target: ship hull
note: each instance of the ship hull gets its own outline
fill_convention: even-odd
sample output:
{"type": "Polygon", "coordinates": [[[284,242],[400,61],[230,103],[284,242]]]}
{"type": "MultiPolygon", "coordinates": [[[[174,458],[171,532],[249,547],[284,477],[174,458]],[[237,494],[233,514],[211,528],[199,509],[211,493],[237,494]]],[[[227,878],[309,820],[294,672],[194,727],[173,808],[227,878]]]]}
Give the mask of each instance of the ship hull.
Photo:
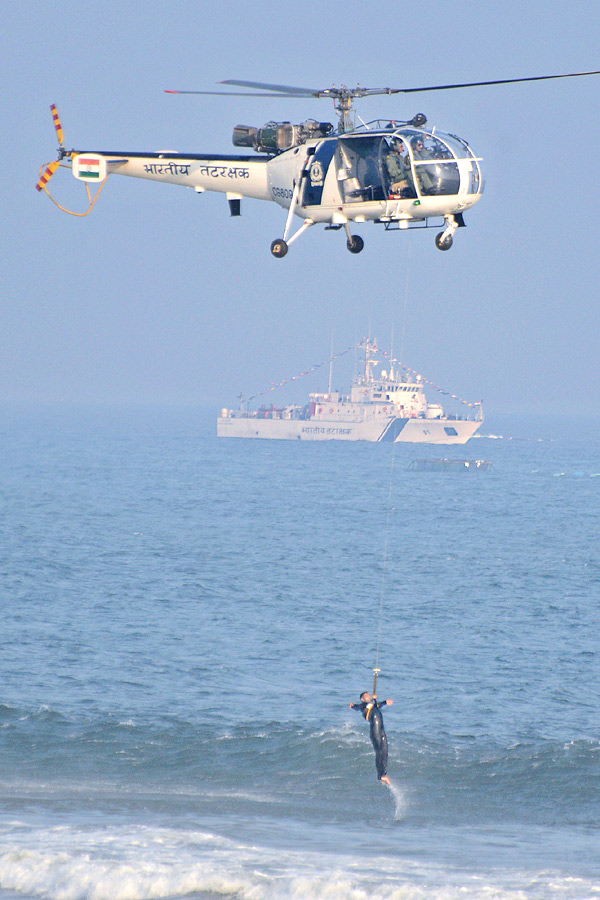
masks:
{"type": "Polygon", "coordinates": [[[344,422],[322,419],[317,420],[277,419],[233,416],[217,418],[217,437],[321,441],[326,440],[336,440],[380,442],[396,442],[442,444],[465,444],[482,424],[481,420],[467,420],[388,417],[375,420],[359,422],[344,422]]]}

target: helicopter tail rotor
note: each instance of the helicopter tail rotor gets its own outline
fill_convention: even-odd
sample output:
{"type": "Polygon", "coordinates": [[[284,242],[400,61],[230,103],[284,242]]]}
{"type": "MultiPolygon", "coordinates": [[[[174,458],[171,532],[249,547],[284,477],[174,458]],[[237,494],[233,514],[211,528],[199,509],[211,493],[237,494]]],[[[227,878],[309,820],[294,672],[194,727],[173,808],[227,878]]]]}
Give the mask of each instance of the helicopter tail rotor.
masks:
{"type": "Polygon", "coordinates": [[[45,187],[48,182],[49,181],[60,164],[60,160],[55,160],[48,165],[36,184],[36,189],[41,192],[45,187]]]}
{"type": "Polygon", "coordinates": [[[36,184],[36,189],[39,191],[45,190],[47,184],[52,177],[59,166],[62,160],[67,154],[64,144],[64,136],[61,121],[55,104],[52,104],[50,108],[52,113],[53,121],[59,143],[58,158],[54,161],[47,165],[43,173],[36,184]]]}
{"type": "Polygon", "coordinates": [[[58,139],[60,148],[64,151],[64,138],[62,126],[56,105],[52,103],[50,108],[52,113],[53,119],[54,124],[58,139]]]}

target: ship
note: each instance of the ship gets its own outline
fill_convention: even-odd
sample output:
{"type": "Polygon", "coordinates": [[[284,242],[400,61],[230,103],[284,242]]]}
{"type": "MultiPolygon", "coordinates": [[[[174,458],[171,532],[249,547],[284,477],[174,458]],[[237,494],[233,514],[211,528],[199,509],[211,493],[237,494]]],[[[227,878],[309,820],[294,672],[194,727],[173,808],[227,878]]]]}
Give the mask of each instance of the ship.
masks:
{"type": "Polygon", "coordinates": [[[217,422],[217,437],[322,441],[331,440],[441,444],[465,444],[483,424],[482,402],[467,403],[454,395],[448,395],[470,408],[471,414],[447,414],[440,404],[427,400],[424,377],[394,360],[381,360],[376,342],[368,340],[360,344],[364,352],[364,368],[353,377],[350,395],[331,390],[331,366],[329,390],[322,393],[311,393],[306,405],[262,406],[254,411],[247,408],[233,409],[223,408],[217,422]]]}

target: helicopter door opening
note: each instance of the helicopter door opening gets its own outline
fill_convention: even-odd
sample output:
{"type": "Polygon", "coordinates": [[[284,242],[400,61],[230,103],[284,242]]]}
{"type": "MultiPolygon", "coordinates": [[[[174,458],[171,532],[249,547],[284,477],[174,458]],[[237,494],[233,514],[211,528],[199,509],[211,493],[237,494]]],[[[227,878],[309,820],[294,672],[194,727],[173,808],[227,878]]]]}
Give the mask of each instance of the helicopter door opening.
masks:
{"type": "Polygon", "coordinates": [[[339,139],[335,159],[337,178],[341,196],[344,203],[377,201],[385,199],[384,182],[380,150],[382,140],[381,136],[354,136],[339,139]]]}

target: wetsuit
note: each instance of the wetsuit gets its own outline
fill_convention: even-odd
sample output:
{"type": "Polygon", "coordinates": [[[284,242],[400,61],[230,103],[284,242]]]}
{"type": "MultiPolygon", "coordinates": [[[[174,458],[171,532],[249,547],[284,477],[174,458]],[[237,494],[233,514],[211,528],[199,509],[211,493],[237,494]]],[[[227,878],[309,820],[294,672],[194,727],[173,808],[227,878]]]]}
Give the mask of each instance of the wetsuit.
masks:
{"type": "Polygon", "coordinates": [[[383,718],[380,709],[387,704],[386,700],[380,701],[374,700],[367,703],[363,701],[356,704],[352,704],[352,708],[360,711],[365,719],[370,723],[370,737],[375,750],[377,775],[380,780],[383,776],[387,774],[388,744],[383,722],[383,718]]]}

